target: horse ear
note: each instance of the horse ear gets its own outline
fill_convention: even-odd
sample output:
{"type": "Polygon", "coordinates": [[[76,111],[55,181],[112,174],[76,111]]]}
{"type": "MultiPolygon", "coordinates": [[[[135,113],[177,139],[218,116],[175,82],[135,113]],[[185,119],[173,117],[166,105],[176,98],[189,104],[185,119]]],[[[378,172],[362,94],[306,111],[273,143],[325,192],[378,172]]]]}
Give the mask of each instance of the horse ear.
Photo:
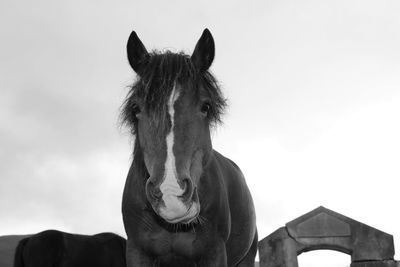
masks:
{"type": "Polygon", "coordinates": [[[213,61],[215,52],[215,47],[213,38],[209,30],[206,28],[203,32],[195,47],[194,51],[191,57],[191,59],[194,64],[200,72],[203,72],[207,70],[211,65],[213,61]]]}
{"type": "Polygon", "coordinates": [[[132,31],[132,32],[129,37],[127,44],[127,50],[128,60],[130,64],[134,71],[140,75],[142,68],[143,70],[144,64],[149,56],[149,55],[145,47],[137,35],[135,31],[132,31]]]}

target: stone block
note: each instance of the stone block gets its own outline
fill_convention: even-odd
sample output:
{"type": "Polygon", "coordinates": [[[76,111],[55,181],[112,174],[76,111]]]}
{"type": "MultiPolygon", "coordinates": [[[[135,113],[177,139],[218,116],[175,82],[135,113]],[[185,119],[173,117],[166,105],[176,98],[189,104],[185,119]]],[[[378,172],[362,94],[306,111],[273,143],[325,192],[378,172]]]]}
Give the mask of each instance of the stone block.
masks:
{"type": "Polygon", "coordinates": [[[352,223],[352,242],[354,249],[351,255],[353,262],[364,261],[374,261],[393,260],[395,251],[394,252],[394,247],[393,236],[373,228],[367,225],[357,222],[352,223]]]}
{"type": "Polygon", "coordinates": [[[358,262],[354,262],[349,266],[352,267],[400,267],[400,262],[392,260],[387,260],[389,261],[370,261],[358,262]]]}
{"type": "Polygon", "coordinates": [[[298,267],[297,255],[297,245],[295,241],[289,236],[285,226],[277,230],[259,242],[260,260],[260,267],[264,266],[285,267],[298,267]]]}
{"type": "Polygon", "coordinates": [[[308,216],[299,218],[286,224],[289,232],[293,238],[300,238],[302,237],[311,238],[342,237],[346,237],[351,236],[351,230],[350,225],[346,222],[329,214],[324,210],[318,209],[316,214],[309,214],[308,216]]]}

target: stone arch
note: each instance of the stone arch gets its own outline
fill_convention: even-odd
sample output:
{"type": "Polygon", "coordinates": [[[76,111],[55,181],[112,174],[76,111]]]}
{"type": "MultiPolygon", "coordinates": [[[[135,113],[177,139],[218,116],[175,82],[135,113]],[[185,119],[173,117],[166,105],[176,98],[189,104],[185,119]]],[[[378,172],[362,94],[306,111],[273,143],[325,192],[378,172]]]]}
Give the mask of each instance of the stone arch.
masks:
{"type": "Polygon", "coordinates": [[[339,267],[337,266],[344,267],[349,267],[351,263],[351,257],[347,253],[343,253],[339,251],[333,250],[329,250],[322,249],[318,250],[308,251],[298,255],[298,263],[299,267],[339,267]]]}
{"type": "Polygon", "coordinates": [[[367,225],[325,208],[322,206],[314,210],[287,223],[285,227],[280,228],[259,242],[260,263],[260,267],[298,267],[297,256],[304,252],[323,249],[333,250],[345,253],[351,256],[352,267],[382,267],[380,266],[400,267],[400,264],[393,259],[394,255],[394,250],[393,237],[388,234],[367,225]],[[380,265],[370,265],[379,263],[383,263],[380,265]]]}

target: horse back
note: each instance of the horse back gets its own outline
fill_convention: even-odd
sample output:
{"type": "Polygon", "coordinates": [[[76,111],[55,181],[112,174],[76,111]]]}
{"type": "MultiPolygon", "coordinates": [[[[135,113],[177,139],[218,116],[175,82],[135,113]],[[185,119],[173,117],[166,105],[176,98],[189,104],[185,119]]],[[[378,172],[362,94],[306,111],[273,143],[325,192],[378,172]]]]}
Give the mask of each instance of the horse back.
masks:
{"type": "Polygon", "coordinates": [[[59,266],[54,264],[61,261],[63,247],[63,233],[59,231],[53,230],[48,230],[43,232],[39,233],[25,239],[21,240],[17,248],[15,256],[15,263],[14,267],[36,266],[47,267],[59,266]]]}
{"type": "Polygon", "coordinates": [[[111,267],[125,267],[126,265],[125,257],[126,243],[126,239],[118,235],[111,233],[102,233],[94,236],[95,238],[99,238],[99,241],[104,251],[104,253],[107,259],[109,259],[111,267]]]}
{"type": "Polygon", "coordinates": [[[65,244],[64,253],[64,266],[79,267],[95,266],[98,267],[125,267],[125,239],[113,233],[102,233],[93,236],[70,234],[65,234],[64,246],[65,244]]]}

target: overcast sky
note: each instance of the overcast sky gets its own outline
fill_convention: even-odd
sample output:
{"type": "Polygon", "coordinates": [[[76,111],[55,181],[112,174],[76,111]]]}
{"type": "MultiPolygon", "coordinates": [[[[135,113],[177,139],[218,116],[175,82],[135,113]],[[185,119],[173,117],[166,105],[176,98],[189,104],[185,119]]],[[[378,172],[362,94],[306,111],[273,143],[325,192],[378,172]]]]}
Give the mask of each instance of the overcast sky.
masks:
{"type": "MultiPolygon", "coordinates": [[[[256,205],[260,239],[297,217],[321,205],[394,235],[396,245],[400,246],[399,190],[397,181],[400,177],[400,33],[400,1],[366,0],[245,1],[136,1],[22,1],[0,0],[0,235],[32,233],[51,228],[72,232],[91,234],[110,230],[125,236],[120,209],[122,190],[131,159],[132,140],[126,130],[118,126],[119,108],[135,75],[127,63],[125,45],[131,31],[135,30],[148,49],[169,49],[191,53],[204,28],[210,28],[216,43],[216,57],[211,70],[219,80],[230,105],[224,118],[224,124],[213,131],[214,148],[233,160],[240,166],[245,175],[256,205]]],[[[329,258],[329,266],[340,267],[349,263],[351,257],[337,252],[309,252],[299,257],[301,267],[328,266],[320,260],[329,258]]]]}

